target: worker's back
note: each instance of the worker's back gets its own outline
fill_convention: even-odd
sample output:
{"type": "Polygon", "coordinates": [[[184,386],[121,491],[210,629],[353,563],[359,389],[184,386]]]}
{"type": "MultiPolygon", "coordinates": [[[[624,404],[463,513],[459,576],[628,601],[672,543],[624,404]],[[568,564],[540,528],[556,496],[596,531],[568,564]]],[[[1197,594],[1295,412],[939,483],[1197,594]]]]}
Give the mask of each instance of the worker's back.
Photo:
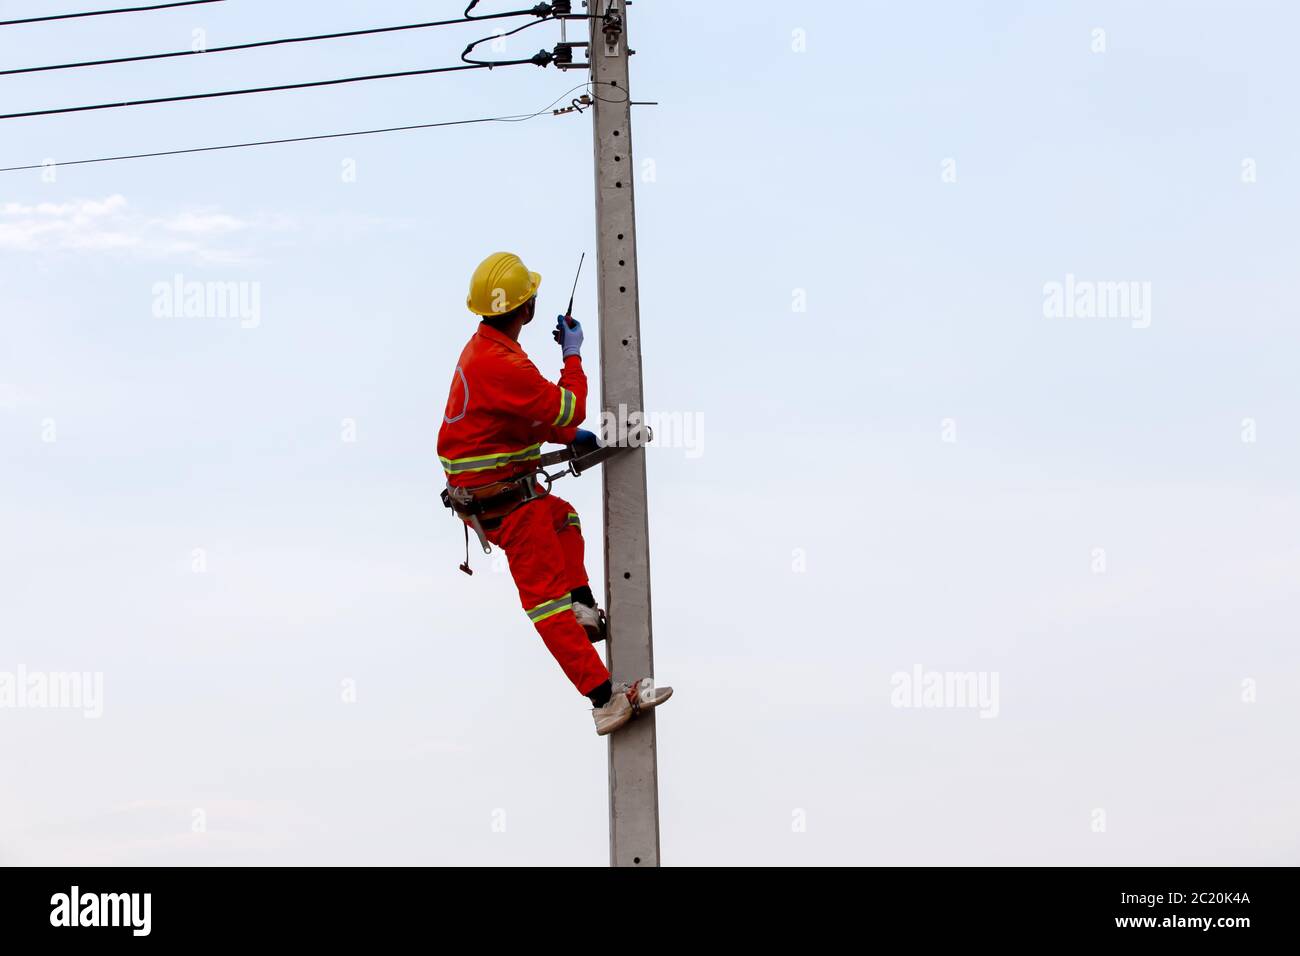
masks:
{"type": "Polygon", "coordinates": [[[579,361],[573,362],[582,387],[563,388],[545,380],[515,340],[483,322],[463,350],[453,375],[438,441],[438,454],[451,485],[474,486],[523,474],[534,468],[544,441],[572,441],[572,427],[580,421],[584,410],[586,384],[579,361]]]}

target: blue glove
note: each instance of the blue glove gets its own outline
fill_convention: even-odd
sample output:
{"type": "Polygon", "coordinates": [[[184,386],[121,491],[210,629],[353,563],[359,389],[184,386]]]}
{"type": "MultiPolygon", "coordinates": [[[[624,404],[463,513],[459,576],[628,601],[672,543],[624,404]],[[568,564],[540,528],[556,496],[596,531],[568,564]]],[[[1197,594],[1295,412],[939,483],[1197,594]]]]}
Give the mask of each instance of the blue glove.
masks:
{"type": "Polygon", "coordinates": [[[584,338],[582,328],[578,321],[564,316],[558,316],[556,328],[553,332],[553,336],[556,342],[562,346],[562,355],[567,358],[572,355],[579,355],[584,338]]]}
{"type": "Polygon", "coordinates": [[[584,453],[601,447],[601,443],[599,437],[593,432],[579,428],[576,431],[573,447],[580,453],[584,453]]]}

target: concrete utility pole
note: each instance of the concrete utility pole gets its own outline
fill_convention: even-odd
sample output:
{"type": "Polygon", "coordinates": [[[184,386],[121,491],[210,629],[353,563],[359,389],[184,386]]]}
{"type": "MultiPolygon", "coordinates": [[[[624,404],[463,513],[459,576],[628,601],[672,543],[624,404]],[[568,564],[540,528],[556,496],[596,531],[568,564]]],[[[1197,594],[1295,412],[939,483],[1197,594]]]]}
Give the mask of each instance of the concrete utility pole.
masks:
{"type": "MultiPolygon", "coordinates": [[[[626,12],[625,0],[588,0],[591,17],[589,53],[592,79],[596,197],[597,257],[602,396],[604,408],[616,415],[640,415],[644,409],[640,342],[626,12]]],[[[606,595],[610,625],[608,664],[614,680],[630,680],[654,674],[653,663],[645,452],[641,449],[609,459],[603,468],[606,595]]],[[[610,854],[611,866],[656,866],[660,865],[655,711],[649,711],[609,738],[610,854]]]]}

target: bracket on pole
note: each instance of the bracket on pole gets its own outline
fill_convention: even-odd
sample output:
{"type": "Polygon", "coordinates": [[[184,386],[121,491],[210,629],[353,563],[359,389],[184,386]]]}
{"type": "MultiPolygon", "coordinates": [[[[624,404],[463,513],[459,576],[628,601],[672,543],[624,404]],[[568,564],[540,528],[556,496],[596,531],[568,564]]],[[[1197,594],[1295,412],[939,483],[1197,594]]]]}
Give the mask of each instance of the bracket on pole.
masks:
{"type": "Polygon", "coordinates": [[[623,32],[622,17],[608,8],[602,20],[601,30],[604,38],[604,56],[619,56],[619,41],[623,32]]]}

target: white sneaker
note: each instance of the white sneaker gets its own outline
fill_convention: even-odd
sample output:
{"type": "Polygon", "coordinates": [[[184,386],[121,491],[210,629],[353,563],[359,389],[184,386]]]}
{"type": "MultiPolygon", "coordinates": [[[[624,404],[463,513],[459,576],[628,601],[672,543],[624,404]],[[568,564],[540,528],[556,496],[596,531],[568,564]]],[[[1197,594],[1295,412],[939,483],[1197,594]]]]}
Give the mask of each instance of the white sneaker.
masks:
{"type": "Polygon", "coordinates": [[[593,708],[592,712],[597,734],[603,736],[611,733],[620,728],[632,718],[632,708],[625,691],[625,685],[614,683],[612,695],[605,705],[593,708]]]}
{"type": "Polygon", "coordinates": [[[610,699],[603,707],[593,708],[592,712],[597,734],[602,736],[612,733],[626,724],[634,717],[657,706],[670,698],[674,692],[671,687],[656,688],[652,678],[646,677],[632,683],[614,682],[610,699]]]}
{"type": "Polygon", "coordinates": [[[584,627],[591,643],[597,643],[606,639],[607,633],[606,616],[599,608],[594,608],[575,602],[571,605],[573,612],[579,624],[584,627]]]}

